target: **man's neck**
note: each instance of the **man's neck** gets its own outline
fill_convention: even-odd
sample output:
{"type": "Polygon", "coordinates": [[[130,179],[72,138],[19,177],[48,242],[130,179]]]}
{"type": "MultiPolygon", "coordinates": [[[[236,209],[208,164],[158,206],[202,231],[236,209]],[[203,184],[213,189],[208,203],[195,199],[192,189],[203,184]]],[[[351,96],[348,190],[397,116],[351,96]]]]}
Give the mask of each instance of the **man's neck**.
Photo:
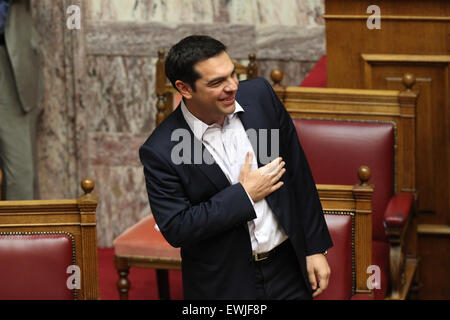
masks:
{"type": "Polygon", "coordinates": [[[224,115],[219,118],[214,119],[208,118],[206,118],[195,109],[195,107],[190,106],[188,102],[187,101],[183,99],[185,105],[187,109],[188,109],[190,113],[203,122],[208,125],[217,124],[220,126],[223,126],[225,118],[225,115],[224,115]]]}

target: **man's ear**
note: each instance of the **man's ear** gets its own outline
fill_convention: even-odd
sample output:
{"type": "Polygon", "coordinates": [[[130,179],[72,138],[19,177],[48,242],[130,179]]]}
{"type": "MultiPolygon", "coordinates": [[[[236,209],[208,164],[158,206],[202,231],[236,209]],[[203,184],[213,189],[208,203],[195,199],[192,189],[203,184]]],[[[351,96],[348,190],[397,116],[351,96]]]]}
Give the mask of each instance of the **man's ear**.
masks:
{"type": "Polygon", "coordinates": [[[187,99],[191,99],[192,97],[192,93],[193,91],[191,86],[187,83],[180,80],[176,80],[175,83],[175,85],[179,92],[183,97],[187,99]]]}

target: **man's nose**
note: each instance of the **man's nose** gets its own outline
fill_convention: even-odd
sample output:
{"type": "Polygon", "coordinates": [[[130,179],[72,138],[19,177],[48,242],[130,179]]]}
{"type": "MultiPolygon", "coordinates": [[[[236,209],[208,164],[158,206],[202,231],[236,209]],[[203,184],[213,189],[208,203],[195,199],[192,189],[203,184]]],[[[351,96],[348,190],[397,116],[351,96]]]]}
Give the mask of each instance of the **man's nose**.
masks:
{"type": "Polygon", "coordinates": [[[225,91],[230,92],[236,91],[238,86],[238,81],[235,79],[233,78],[229,80],[228,81],[224,88],[225,91]]]}

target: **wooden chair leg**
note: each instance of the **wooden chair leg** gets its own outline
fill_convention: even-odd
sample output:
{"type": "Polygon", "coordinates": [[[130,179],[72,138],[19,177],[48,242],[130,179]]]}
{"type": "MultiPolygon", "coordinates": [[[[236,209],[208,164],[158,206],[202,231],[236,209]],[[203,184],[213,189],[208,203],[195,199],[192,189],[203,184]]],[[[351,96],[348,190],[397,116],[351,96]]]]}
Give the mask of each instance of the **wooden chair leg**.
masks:
{"type": "Polygon", "coordinates": [[[116,255],[115,260],[115,266],[119,276],[119,278],[117,282],[117,287],[119,294],[119,299],[122,300],[128,300],[128,293],[131,286],[131,284],[128,278],[129,270],[129,265],[127,259],[125,258],[117,257],[116,255]]]}
{"type": "Polygon", "coordinates": [[[158,289],[160,300],[170,300],[170,291],[169,287],[168,270],[162,269],[156,269],[157,281],[158,289]]]}

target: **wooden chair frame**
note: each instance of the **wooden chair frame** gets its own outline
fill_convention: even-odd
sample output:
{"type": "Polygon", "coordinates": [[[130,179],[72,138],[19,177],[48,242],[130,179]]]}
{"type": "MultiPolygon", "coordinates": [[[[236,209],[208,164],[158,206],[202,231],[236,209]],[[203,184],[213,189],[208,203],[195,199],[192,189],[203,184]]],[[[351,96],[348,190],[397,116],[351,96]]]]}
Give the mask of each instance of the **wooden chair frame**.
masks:
{"type": "Polygon", "coordinates": [[[75,264],[81,269],[81,289],[75,289],[77,299],[84,300],[98,299],[98,263],[97,258],[96,209],[98,198],[91,193],[94,187],[94,181],[86,179],[81,182],[84,195],[76,199],[54,200],[0,201],[0,233],[65,233],[70,235],[74,241],[75,257],[75,264]]]}
{"type": "Polygon", "coordinates": [[[120,300],[128,300],[128,295],[131,285],[131,283],[128,277],[131,267],[141,267],[154,269],[156,270],[158,293],[161,300],[169,300],[170,297],[168,270],[181,270],[181,259],[177,259],[162,257],[129,256],[123,256],[115,255],[115,266],[119,276],[117,283],[117,286],[120,300]]]}
{"type": "Polygon", "coordinates": [[[371,223],[372,204],[373,186],[368,185],[366,180],[359,185],[352,186],[338,185],[322,185],[318,184],[317,188],[323,209],[324,214],[346,214],[352,216],[353,226],[353,239],[352,243],[353,249],[352,255],[353,261],[353,274],[352,295],[361,293],[370,294],[371,290],[367,286],[367,267],[371,265],[372,258],[371,253],[372,221],[371,223]]]}

